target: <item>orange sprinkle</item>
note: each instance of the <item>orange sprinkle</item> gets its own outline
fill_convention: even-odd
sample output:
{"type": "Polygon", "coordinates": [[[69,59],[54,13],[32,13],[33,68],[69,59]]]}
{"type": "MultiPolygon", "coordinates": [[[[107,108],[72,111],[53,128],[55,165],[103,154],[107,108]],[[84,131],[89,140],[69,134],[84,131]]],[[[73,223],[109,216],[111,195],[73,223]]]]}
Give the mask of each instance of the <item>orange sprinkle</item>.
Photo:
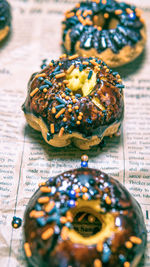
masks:
{"type": "Polygon", "coordinates": [[[78,16],[78,20],[84,25],[85,25],[85,21],[82,16],[78,16]]]}
{"type": "Polygon", "coordinates": [[[115,14],[118,15],[122,14],[122,10],[120,9],[116,10],[115,9],[115,14]]]}
{"type": "Polygon", "coordinates": [[[56,112],[56,108],[54,106],[52,109],[52,113],[55,114],[56,112]]]}
{"type": "Polygon", "coordinates": [[[43,186],[47,184],[44,182],[42,182],[38,184],[39,188],[41,186],[43,186]]]}
{"type": "Polygon", "coordinates": [[[65,108],[62,108],[55,116],[56,119],[60,117],[65,111],[65,108]]]}
{"type": "Polygon", "coordinates": [[[87,188],[83,186],[82,188],[82,192],[85,193],[89,190],[87,188]]]}
{"type": "Polygon", "coordinates": [[[74,95],[70,98],[75,99],[75,96],[74,95]]]}
{"type": "Polygon", "coordinates": [[[50,67],[54,65],[53,64],[51,61],[49,64],[50,67]]]}
{"type": "Polygon", "coordinates": [[[129,241],[125,242],[125,244],[126,248],[130,249],[134,246],[133,245],[130,241],[129,241]]]}
{"type": "Polygon", "coordinates": [[[99,259],[95,259],[94,263],[94,267],[102,267],[102,264],[100,260],[99,259]]]}
{"type": "Polygon", "coordinates": [[[99,26],[96,28],[100,31],[103,29],[101,28],[103,27],[99,26]]]}
{"type": "Polygon", "coordinates": [[[109,18],[109,14],[108,13],[104,13],[104,17],[105,19],[109,18]]]}
{"type": "Polygon", "coordinates": [[[106,204],[110,205],[111,204],[111,200],[109,196],[106,196],[105,200],[106,204]]]}
{"type": "Polygon", "coordinates": [[[76,123],[77,125],[81,125],[79,124],[82,122],[78,121],[76,123]]]}
{"type": "Polygon", "coordinates": [[[118,79],[118,83],[122,82],[122,79],[118,79]]]}
{"type": "Polygon", "coordinates": [[[60,138],[63,134],[65,129],[63,128],[65,127],[61,127],[60,132],[59,130],[59,135],[58,135],[60,138]]]}
{"type": "Polygon", "coordinates": [[[78,110],[80,108],[77,106],[75,106],[75,110],[78,110]]]}
{"type": "Polygon", "coordinates": [[[83,60],[82,65],[88,65],[89,63],[85,61],[84,62],[83,60]]]}
{"type": "Polygon", "coordinates": [[[54,207],[55,206],[55,202],[54,201],[50,201],[50,202],[46,204],[44,208],[47,213],[51,211],[54,207]]]}
{"type": "Polygon", "coordinates": [[[75,66],[73,65],[71,65],[67,71],[66,70],[67,74],[69,74],[74,70],[75,66]]]}
{"type": "Polygon", "coordinates": [[[118,75],[117,73],[116,78],[119,79],[120,77],[119,73],[118,75]]]}
{"type": "Polygon", "coordinates": [[[129,14],[133,13],[133,12],[130,8],[126,8],[126,12],[129,14]]]}
{"type": "Polygon", "coordinates": [[[78,113],[80,114],[78,115],[83,116],[83,113],[81,112],[78,113]]]}
{"type": "Polygon", "coordinates": [[[102,252],[103,250],[103,245],[102,241],[100,241],[97,243],[97,247],[96,247],[98,252],[102,252]]]}
{"type": "Polygon", "coordinates": [[[63,59],[61,58],[66,58],[68,56],[65,54],[63,54],[58,58],[63,59]]]}
{"type": "Polygon", "coordinates": [[[51,123],[50,126],[51,133],[54,134],[55,130],[54,123],[51,123]]]}
{"type": "Polygon", "coordinates": [[[102,0],[102,4],[106,4],[108,2],[106,0],[102,0]]]}
{"type": "Polygon", "coordinates": [[[61,97],[62,96],[63,99],[66,95],[65,94],[65,93],[62,93],[61,97]]]}
{"type": "Polygon", "coordinates": [[[86,215],[88,213],[84,213],[78,218],[78,222],[81,222],[86,215]]]}
{"type": "Polygon", "coordinates": [[[80,16],[81,14],[81,10],[79,10],[76,12],[76,16],[80,16]]]}
{"type": "Polygon", "coordinates": [[[69,12],[71,13],[66,14],[66,18],[70,18],[74,16],[76,14],[73,12],[69,12]]]}
{"type": "Polygon", "coordinates": [[[42,74],[38,74],[34,77],[36,78],[41,77],[45,77],[47,75],[44,73],[40,73],[42,74]]]}
{"type": "Polygon", "coordinates": [[[135,236],[132,236],[129,238],[131,242],[137,244],[141,244],[142,242],[143,241],[139,238],[135,236]]]}
{"type": "Polygon", "coordinates": [[[95,66],[98,66],[98,63],[93,59],[94,60],[90,60],[90,63],[95,66]]]}
{"type": "Polygon", "coordinates": [[[78,116],[78,120],[82,120],[82,116],[78,116]]]}
{"type": "Polygon", "coordinates": [[[83,13],[83,17],[86,17],[88,14],[88,10],[85,10],[83,13]]]}
{"type": "Polygon", "coordinates": [[[73,221],[72,213],[69,211],[67,211],[66,216],[68,221],[71,222],[73,221]]]}
{"type": "Polygon", "coordinates": [[[125,263],[124,261],[124,267],[130,267],[130,263],[126,261],[125,263]]]}
{"type": "Polygon", "coordinates": [[[145,22],[144,18],[140,18],[140,22],[142,23],[146,23],[145,22]]]}
{"type": "Polygon", "coordinates": [[[80,8],[80,3],[78,3],[74,6],[77,8],[80,8]]]}
{"type": "Polygon", "coordinates": [[[54,78],[58,79],[64,77],[66,74],[63,72],[54,76],[56,77],[54,78]]]}
{"type": "Polygon", "coordinates": [[[93,22],[88,18],[86,18],[85,21],[85,25],[93,25],[93,22]]]}
{"type": "Polygon", "coordinates": [[[82,194],[84,195],[82,196],[83,200],[88,200],[88,196],[86,194],[82,194]]]}
{"type": "Polygon", "coordinates": [[[38,203],[43,204],[48,202],[49,201],[49,197],[47,196],[45,197],[41,197],[38,199],[38,203]]]}
{"type": "Polygon", "coordinates": [[[46,186],[42,186],[41,188],[40,186],[40,191],[44,193],[50,193],[51,192],[51,188],[46,186]]]}
{"type": "Polygon", "coordinates": [[[107,69],[107,66],[102,67],[105,69],[107,69]]]}
{"type": "Polygon", "coordinates": [[[31,218],[39,218],[44,216],[44,211],[40,211],[32,210],[29,215],[31,218]]]}
{"type": "Polygon", "coordinates": [[[74,192],[79,193],[80,192],[80,188],[78,188],[74,190],[76,191],[74,192]]]}
{"type": "Polygon", "coordinates": [[[32,97],[39,91],[39,88],[35,88],[30,94],[31,98],[32,97]]]}
{"type": "Polygon", "coordinates": [[[30,245],[27,241],[25,244],[24,242],[24,247],[25,253],[28,258],[32,256],[31,249],[30,250],[30,245]]]}
{"type": "Polygon", "coordinates": [[[63,119],[63,122],[66,122],[67,120],[67,118],[65,116],[63,119]]]}
{"type": "Polygon", "coordinates": [[[68,112],[70,112],[71,114],[72,111],[71,107],[70,109],[69,107],[68,112]]]}
{"type": "Polygon", "coordinates": [[[68,229],[65,225],[62,229],[61,233],[61,237],[63,240],[67,240],[68,236],[68,229]]]}
{"type": "Polygon", "coordinates": [[[73,103],[76,103],[78,101],[75,99],[73,99],[73,103]]]}
{"type": "Polygon", "coordinates": [[[67,223],[67,218],[63,216],[60,218],[60,222],[63,224],[67,223]]]}
{"type": "Polygon", "coordinates": [[[47,92],[47,88],[44,88],[43,91],[45,94],[47,92]]]}
{"type": "Polygon", "coordinates": [[[63,80],[63,81],[64,84],[68,84],[70,82],[67,80],[63,80]]]}
{"type": "Polygon", "coordinates": [[[69,56],[68,59],[71,60],[75,59],[79,56],[76,54],[75,55],[69,56]]]}
{"type": "Polygon", "coordinates": [[[107,67],[106,72],[108,73],[110,71],[107,67]]]}
{"type": "Polygon", "coordinates": [[[49,228],[45,231],[42,233],[41,237],[43,240],[47,240],[48,239],[52,236],[54,232],[53,228],[49,227],[51,228],[49,228]]]}
{"type": "Polygon", "coordinates": [[[72,105],[70,104],[69,103],[68,108],[72,108],[72,105]]]}
{"type": "Polygon", "coordinates": [[[65,99],[68,100],[69,100],[69,96],[66,96],[65,99]]]}

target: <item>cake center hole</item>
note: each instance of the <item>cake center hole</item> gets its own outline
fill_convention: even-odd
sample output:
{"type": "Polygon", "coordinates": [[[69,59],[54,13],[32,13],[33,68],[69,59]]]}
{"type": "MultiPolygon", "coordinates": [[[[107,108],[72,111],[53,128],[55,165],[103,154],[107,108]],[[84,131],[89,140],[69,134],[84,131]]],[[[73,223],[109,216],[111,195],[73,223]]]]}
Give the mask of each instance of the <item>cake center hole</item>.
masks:
{"type": "Polygon", "coordinates": [[[89,237],[96,234],[97,233],[101,230],[102,224],[97,217],[96,218],[93,214],[84,212],[78,212],[75,216],[73,222],[73,226],[75,231],[78,232],[81,236],[85,237],[89,237]]]}
{"type": "Polygon", "coordinates": [[[109,17],[109,15],[110,14],[107,13],[103,14],[95,15],[93,18],[93,25],[94,25],[101,28],[101,29],[106,30],[111,29],[115,29],[117,26],[119,22],[120,21],[116,19],[118,18],[111,16],[113,17],[109,17]]]}
{"type": "Polygon", "coordinates": [[[86,96],[90,94],[90,93],[94,88],[96,84],[96,73],[93,71],[89,69],[91,68],[87,68],[84,70],[80,71],[78,67],[77,68],[73,68],[75,69],[70,73],[66,75],[66,79],[70,82],[67,85],[68,88],[71,89],[74,94],[79,94],[82,96],[86,96]]]}

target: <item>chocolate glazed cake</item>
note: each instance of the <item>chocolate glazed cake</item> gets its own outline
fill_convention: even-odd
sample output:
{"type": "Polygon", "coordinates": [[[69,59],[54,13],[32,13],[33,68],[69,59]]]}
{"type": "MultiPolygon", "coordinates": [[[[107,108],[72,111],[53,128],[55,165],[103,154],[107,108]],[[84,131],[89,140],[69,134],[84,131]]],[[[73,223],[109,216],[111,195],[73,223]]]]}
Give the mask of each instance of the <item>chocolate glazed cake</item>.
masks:
{"type": "Polygon", "coordinates": [[[107,63],[109,67],[115,67],[120,66],[129,62],[133,60],[142,53],[146,40],[146,29],[144,21],[141,15],[141,11],[133,5],[130,5],[123,2],[119,2],[112,0],[102,0],[98,1],[81,2],[77,4],[73,9],[66,12],[65,17],[62,23],[63,25],[63,46],[67,54],[71,54],[78,53],[79,55],[94,56],[98,57],[102,59],[107,63]]]}
{"type": "Polygon", "coordinates": [[[31,78],[28,85],[28,94],[25,102],[22,107],[29,125],[35,129],[41,132],[46,142],[51,145],[57,147],[63,147],[73,143],[81,149],[88,149],[100,143],[104,136],[109,136],[115,134],[118,130],[121,124],[123,117],[124,106],[123,91],[124,84],[123,86],[120,76],[117,72],[112,72],[104,62],[94,57],[79,57],[76,55],[69,57],[63,56],[57,61],[52,60],[49,65],[44,68],[40,73],[35,73],[31,78]]]}
{"type": "MultiPolygon", "coordinates": [[[[137,201],[131,195],[124,186],[114,179],[101,171],[85,167],[68,171],[48,180],[46,183],[42,183],[39,188],[30,200],[25,213],[24,233],[25,237],[24,247],[29,266],[40,267],[66,267],[70,266],[75,267],[135,267],[139,262],[144,252],[146,245],[147,234],[141,209],[137,201]]],[[[86,166],[85,161],[82,165],[86,166]]]]}

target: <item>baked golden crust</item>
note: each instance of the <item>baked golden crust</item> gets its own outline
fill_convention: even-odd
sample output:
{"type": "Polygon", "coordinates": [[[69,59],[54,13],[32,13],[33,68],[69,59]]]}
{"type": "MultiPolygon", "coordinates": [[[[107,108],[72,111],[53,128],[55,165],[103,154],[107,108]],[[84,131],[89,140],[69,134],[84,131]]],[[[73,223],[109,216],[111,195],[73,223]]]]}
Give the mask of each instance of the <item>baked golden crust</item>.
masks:
{"type": "Polygon", "coordinates": [[[146,32],[145,22],[141,17],[141,11],[132,5],[132,8],[130,5],[123,3],[119,3],[113,0],[111,0],[104,3],[94,1],[89,3],[81,3],[77,6],[65,14],[67,16],[63,22],[62,33],[63,31],[63,46],[67,54],[77,53],[81,56],[85,55],[88,56],[94,56],[100,58],[106,62],[109,67],[117,67],[128,63],[133,60],[140,55],[144,48],[147,39],[146,32]]]}
{"type": "Polygon", "coordinates": [[[67,57],[65,56],[57,61],[53,61],[40,73],[33,75],[28,85],[28,95],[23,107],[26,118],[31,127],[41,132],[46,142],[53,146],[60,147],[68,145],[72,142],[81,149],[89,149],[91,146],[99,144],[104,136],[111,135],[117,132],[118,129],[123,118],[124,105],[122,88],[124,87],[121,82],[120,75],[111,71],[104,62],[101,61],[96,58],[78,57],[79,56],[67,57]]]}
{"type": "Polygon", "coordinates": [[[104,266],[111,267],[124,267],[128,266],[133,267],[137,266],[144,252],[146,245],[147,234],[141,209],[138,203],[120,183],[101,171],[87,168],[80,168],[61,174],[54,178],[50,178],[46,183],[42,183],[39,188],[31,199],[26,209],[24,229],[25,237],[24,248],[30,266],[47,267],[63,267],[70,266],[79,267],[77,266],[90,267],[104,266]]]}

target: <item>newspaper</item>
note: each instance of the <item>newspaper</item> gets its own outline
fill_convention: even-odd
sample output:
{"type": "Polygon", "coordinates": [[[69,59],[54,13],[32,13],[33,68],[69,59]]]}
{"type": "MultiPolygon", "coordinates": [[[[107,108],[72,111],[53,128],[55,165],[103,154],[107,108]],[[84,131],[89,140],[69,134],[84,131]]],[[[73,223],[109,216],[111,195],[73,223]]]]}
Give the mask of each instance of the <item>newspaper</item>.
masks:
{"type": "MultiPolygon", "coordinates": [[[[64,148],[58,149],[48,146],[42,138],[40,133],[30,128],[27,124],[21,110],[21,106],[25,99],[27,91],[27,83],[32,73],[39,70],[42,60],[46,58],[50,60],[55,59],[62,53],[60,45],[61,37],[61,21],[65,11],[73,6],[75,1],[29,0],[11,0],[13,21],[11,34],[7,40],[0,45],[0,88],[1,92],[0,101],[0,208],[1,212],[0,217],[0,266],[15,267],[26,266],[22,245],[23,241],[22,227],[15,229],[11,227],[11,223],[13,216],[17,216],[23,219],[25,208],[29,199],[38,187],[38,183],[46,180],[51,176],[76,167],[80,167],[80,157],[84,152],[72,146],[64,148]]],[[[149,73],[150,57],[150,41],[148,36],[147,46],[141,56],[132,63],[118,69],[126,86],[125,91],[125,116],[121,136],[106,139],[106,144],[102,149],[98,146],[93,148],[87,152],[89,159],[89,167],[95,167],[104,171],[110,174],[126,186],[131,193],[139,202],[142,208],[148,232],[148,243],[145,258],[141,264],[142,267],[146,267],[150,266],[150,176],[150,77],[149,73]]],[[[146,0],[133,0],[132,2],[143,9],[143,15],[147,24],[148,35],[150,30],[150,3],[146,0]]]]}

